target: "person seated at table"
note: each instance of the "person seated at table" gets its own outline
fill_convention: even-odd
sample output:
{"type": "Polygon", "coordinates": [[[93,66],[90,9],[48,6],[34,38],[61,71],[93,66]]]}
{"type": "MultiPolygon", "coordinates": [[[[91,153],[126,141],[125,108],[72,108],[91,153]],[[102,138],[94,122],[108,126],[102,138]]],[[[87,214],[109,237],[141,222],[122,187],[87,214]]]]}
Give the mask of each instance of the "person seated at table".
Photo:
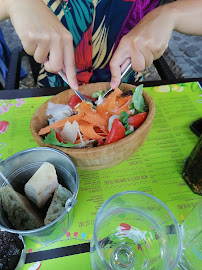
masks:
{"type": "Polygon", "coordinates": [[[132,82],[141,78],[140,72],[151,65],[154,60],[162,56],[167,47],[173,30],[188,34],[202,35],[202,0],[180,0],[176,1],[148,0],[70,0],[63,1],[57,0],[0,0],[0,20],[10,17],[13,25],[21,41],[25,51],[30,55],[33,55],[36,62],[43,64],[39,75],[38,85],[43,86],[58,86],[64,83],[57,74],[62,68],[66,74],[69,84],[72,89],[76,90],[79,84],[104,81],[111,81],[111,87],[113,88],[119,85],[120,81],[121,73],[131,61],[134,72],[127,78],[127,82],[132,82]]]}

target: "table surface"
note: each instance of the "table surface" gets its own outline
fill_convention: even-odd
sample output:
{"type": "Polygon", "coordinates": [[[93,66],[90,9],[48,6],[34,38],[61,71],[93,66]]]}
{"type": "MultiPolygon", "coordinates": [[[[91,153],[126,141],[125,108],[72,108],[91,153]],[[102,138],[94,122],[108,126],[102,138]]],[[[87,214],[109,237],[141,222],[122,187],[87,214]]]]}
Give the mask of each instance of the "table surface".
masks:
{"type": "MultiPolygon", "coordinates": [[[[26,263],[23,269],[53,269],[57,268],[62,269],[80,269],[82,261],[82,269],[90,269],[89,243],[92,236],[94,219],[99,208],[103,202],[113,195],[119,192],[129,190],[137,190],[146,192],[152,194],[165,203],[174,214],[180,225],[189,212],[198,201],[200,196],[191,191],[181,176],[183,168],[184,161],[190,153],[198,139],[196,135],[192,133],[189,127],[192,122],[202,116],[202,92],[197,82],[193,79],[186,79],[184,80],[149,82],[144,82],[145,90],[151,95],[155,102],[156,112],[154,123],[151,131],[147,139],[138,152],[122,163],[109,169],[97,171],[78,171],[80,182],[79,192],[77,197],[78,201],[74,209],[74,217],[73,222],[68,232],[59,240],[53,243],[45,245],[35,243],[29,239],[25,238],[27,253],[26,263]]],[[[0,135],[0,158],[5,159],[15,153],[25,149],[38,146],[31,136],[29,128],[30,119],[37,108],[52,96],[67,88],[59,88],[51,89],[42,89],[0,90],[0,121],[6,121],[10,124],[8,130],[4,133],[0,135]]]]}
{"type": "MultiPolygon", "coordinates": [[[[20,98],[31,97],[42,96],[55,95],[61,92],[62,91],[67,89],[67,87],[55,87],[53,88],[46,88],[18,89],[4,90],[0,90],[0,99],[9,99],[20,98]]],[[[142,82],[137,82],[133,84],[135,85],[144,84],[144,87],[150,87],[164,85],[176,84],[190,82],[200,82],[201,86],[202,84],[202,77],[198,78],[185,78],[169,80],[146,81],[142,82]]]]}

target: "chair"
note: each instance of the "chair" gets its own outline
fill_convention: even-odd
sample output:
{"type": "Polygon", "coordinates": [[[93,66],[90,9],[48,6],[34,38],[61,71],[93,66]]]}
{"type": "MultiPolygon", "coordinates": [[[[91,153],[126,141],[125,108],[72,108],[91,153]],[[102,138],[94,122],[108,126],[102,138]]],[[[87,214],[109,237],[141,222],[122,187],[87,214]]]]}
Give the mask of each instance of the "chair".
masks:
{"type": "Polygon", "coordinates": [[[35,83],[37,82],[37,77],[39,73],[40,65],[35,61],[33,57],[28,55],[24,50],[22,46],[18,47],[16,47],[12,52],[6,80],[5,86],[5,90],[16,89],[20,88],[19,87],[20,77],[20,73],[22,61],[23,56],[24,57],[28,57],[30,65],[35,83]]]}
{"type": "Polygon", "coordinates": [[[17,82],[19,82],[20,78],[22,78],[27,75],[26,71],[21,67],[21,62],[19,58],[20,54],[19,52],[22,51],[23,53],[22,47],[18,48],[16,48],[12,53],[10,50],[5,40],[2,32],[0,28],[0,78],[1,78],[0,85],[0,90],[7,89],[13,89],[15,76],[16,73],[16,88],[18,88],[17,82]]]}
{"type": "MultiPolygon", "coordinates": [[[[32,73],[35,83],[37,82],[37,79],[39,72],[41,64],[37,63],[32,56],[27,55],[22,46],[16,48],[12,51],[11,56],[10,64],[8,70],[7,78],[6,79],[5,90],[16,89],[20,88],[19,87],[20,75],[20,70],[22,59],[25,56],[29,58],[29,61],[32,73]]],[[[168,65],[162,55],[159,59],[154,61],[154,65],[162,81],[163,80],[175,80],[176,78],[175,76],[168,65]]]]}
{"type": "Polygon", "coordinates": [[[5,81],[7,73],[9,61],[10,61],[10,57],[11,53],[7,45],[2,31],[0,27],[0,90],[4,88],[5,81]]]}
{"type": "Polygon", "coordinates": [[[2,84],[1,83],[0,81],[0,90],[3,90],[4,88],[2,84]]]}

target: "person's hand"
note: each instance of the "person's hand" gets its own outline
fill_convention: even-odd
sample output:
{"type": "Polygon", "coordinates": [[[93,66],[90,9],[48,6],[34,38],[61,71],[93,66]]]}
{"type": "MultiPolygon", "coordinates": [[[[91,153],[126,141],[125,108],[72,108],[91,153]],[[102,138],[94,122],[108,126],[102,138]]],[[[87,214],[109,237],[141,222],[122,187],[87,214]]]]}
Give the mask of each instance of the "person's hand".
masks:
{"type": "Polygon", "coordinates": [[[169,40],[171,36],[174,25],[171,14],[166,10],[166,5],[155,9],[148,14],[127,34],[122,38],[110,62],[110,68],[112,76],[111,81],[111,87],[113,88],[117,87],[120,83],[121,74],[128,64],[131,62],[132,66],[135,71],[143,71],[145,68],[150,66],[154,60],[158,59],[164,52],[168,45],[169,40]]]}
{"type": "Polygon", "coordinates": [[[63,69],[66,74],[69,84],[72,89],[76,90],[77,86],[73,44],[73,39],[71,34],[62,24],[47,6],[43,2],[42,0],[8,0],[8,12],[14,27],[21,41],[25,51],[30,55],[34,56],[35,61],[39,63],[43,63],[46,70],[55,74],[63,68],[63,69]]]}

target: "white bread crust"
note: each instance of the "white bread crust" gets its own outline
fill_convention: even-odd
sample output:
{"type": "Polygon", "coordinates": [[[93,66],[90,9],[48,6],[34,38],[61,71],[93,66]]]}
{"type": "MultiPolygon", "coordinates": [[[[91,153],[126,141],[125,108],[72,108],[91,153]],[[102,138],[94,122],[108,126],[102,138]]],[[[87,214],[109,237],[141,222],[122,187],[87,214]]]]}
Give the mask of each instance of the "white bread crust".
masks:
{"type": "Polygon", "coordinates": [[[44,162],[41,166],[29,180],[26,184],[24,189],[26,197],[35,204],[38,208],[42,208],[44,205],[52,195],[52,194],[58,186],[59,185],[55,168],[52,164],[48,162],[44,162]]]}

